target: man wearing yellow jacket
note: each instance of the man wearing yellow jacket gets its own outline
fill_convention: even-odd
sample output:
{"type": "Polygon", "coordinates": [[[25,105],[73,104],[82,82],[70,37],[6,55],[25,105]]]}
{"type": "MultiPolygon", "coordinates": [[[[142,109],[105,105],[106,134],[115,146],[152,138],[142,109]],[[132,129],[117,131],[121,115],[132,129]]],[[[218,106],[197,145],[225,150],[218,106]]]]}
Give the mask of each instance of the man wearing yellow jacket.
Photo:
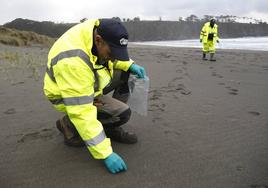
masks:
{"type": "Polygon", "coordinates": [[[215,57],[214,59],[215,50],[216,52],[215,45],[216,42],[219,43],[218,31],[218,27],[214,18],[213,17],[210,21],[210,22],[205,23],[200,33],[200,42],[204,43],[203,44],[203,60],[207,60],[206,55],[206,53],[210,53],[210,61],[216,61],[215,57]]]}
{"type": "Polygon", "coordinates": [[[129,94],[128,85],[128,77],[130,72],[143,79],[145,75],[144,68],[136,64],[129,58],[127,50],[128,38],[128,34],[125,28],[121,23],[111,19],[92,19],[79,24],[71,28],[58,39],[52,47],[48,55],[47,69],[44,80],[44,92],[49,100],[58,111],[65,113],[64,117],[56,122],[57,128],[63,133],[65,145],[74,146],[86,146],[95,159],[103,159],[105,165],[111,173],[116,173],[127,170],[127,166],[121,157],[112,150],[110,139],[123,143],[132,144],[137,142],[137,136],[133,133],[129,133],[123,130],[120,126],[128,121],[132,112],[126,103],[129,94]],[[113,96],[104,95],[114,90],[113,96]]]}

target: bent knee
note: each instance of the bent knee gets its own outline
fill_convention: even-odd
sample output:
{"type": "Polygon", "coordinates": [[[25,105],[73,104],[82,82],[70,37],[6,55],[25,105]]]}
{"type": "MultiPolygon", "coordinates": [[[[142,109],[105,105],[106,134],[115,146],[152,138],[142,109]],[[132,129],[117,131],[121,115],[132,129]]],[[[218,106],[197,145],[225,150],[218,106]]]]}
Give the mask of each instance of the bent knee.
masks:
{"type": "Polygon", "coordinates": [[[121,114],[120,113],[118,117],[120,118],[120,122],[122,123],[126,123],[128,120],[129,122],[129,120],[131,116],[131,109],[129,108],[123,112],[121,114]]]}

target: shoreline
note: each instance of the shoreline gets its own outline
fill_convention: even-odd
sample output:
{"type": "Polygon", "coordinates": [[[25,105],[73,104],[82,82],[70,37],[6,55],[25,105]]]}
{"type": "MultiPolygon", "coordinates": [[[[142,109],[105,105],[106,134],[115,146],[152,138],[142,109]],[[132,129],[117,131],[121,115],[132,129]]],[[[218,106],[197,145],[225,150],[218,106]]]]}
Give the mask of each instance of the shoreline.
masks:
{"type": "MultiPolygon", "coordinates": [[[[267,46],[268,41],[268,37],[267,36],[265,37],[255,37],[235,38],[222,38],[221,37],[219,45],[217,42],[216,47],[216,49],[221,50],[243,50],[264,51],[268,51],[268,44],[267,46]]],[[[149,41],[133,42],[129,44],[132,45],[130,44],[136,45],[157,46],[170,47],[191,48],[198,48],[202,49],[202,45],[199,41],[199,39],[189,39],[187,40],[177,40],[157,41],[149,41]]]]}

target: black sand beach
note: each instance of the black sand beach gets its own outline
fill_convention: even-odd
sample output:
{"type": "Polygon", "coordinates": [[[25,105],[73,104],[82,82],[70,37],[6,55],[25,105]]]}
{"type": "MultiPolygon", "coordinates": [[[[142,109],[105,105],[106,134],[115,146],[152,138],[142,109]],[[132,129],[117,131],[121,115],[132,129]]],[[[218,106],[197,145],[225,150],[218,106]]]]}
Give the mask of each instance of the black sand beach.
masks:
{"type": "Polygon", "coordinates": [[[134,113],[130,121],[124,127],[137,133],[140,141],[135,145],[125,145],[113,142],[113,149],[122,156],[128,165],[128,171],[117,175],[110,174],[105,168],[101,161],[97,161],[92,158],[86,148],[72,148],[64,145],[62,136],[55,127],[55,121],[63,114],[57,113],[43,95],[43,75],[45,71],[48,49],[39,47],[12,47],[0,45],[0,122],[1,126],[0,137],[0,188],[28,187],[38,188],[45,187],[63,187],[126,188],[130,187],[147,188],[163,187],[200,188],[264,188],[268,186],[268,52],[231,50],[218,50],[216,62],[202,61],[200,49],[175,48],[140,46],[130,46],[131,57],[139,64],[144,66],[150,78],[151,86],[149,96],[148,117],[142,117],[134,113]]]}

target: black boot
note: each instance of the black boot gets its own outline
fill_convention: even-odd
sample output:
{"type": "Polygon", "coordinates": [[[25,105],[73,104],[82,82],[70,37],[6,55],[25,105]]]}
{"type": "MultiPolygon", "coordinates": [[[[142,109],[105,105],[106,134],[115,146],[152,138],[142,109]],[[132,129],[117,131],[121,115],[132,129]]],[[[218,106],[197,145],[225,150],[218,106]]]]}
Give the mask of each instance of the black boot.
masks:
{"type": "Polygon", "coordinates": [[[201,59],[205,60],[209,60],[206,58],[206,53],[203,53],[203,58],[201,59]]]}
{"type": "Polygon", "coordinates": [[[214,53],[210,53],[210,61],[216,61],[216,59],[214,57],[214,53]]]}
{"type": "Polygon", "coordinates": [[[61,119],[56,121],[56,126],[61,133],[63,133],[64,139],[64,143],[69,146],[78,147],[86,146],[84,142],[77,131],[72,123],[69,119],[68,116],[65,116],[61,119]]]}
{"type": "Polygon", "coordinates": [[[120,127],[116,127],[114,128],[106,128],[104,129],[107,137],[114,141],[116,141],[122,143],[129,144],[133,144],[137,143],[138,139],[137,140],[137,135],[135,133],[131,133],[124,130],[120,127]]]}

